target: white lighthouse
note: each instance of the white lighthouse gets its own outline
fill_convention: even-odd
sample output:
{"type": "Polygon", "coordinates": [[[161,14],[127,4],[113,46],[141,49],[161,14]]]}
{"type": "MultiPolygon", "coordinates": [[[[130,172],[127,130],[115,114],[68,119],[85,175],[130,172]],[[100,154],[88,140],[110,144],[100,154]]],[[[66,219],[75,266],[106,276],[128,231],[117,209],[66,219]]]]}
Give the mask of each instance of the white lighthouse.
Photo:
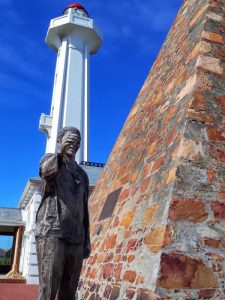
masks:
{"type": "MultiPolygon", "coordinates": [[[[60,128],[67,126],[74,126],[80,130],[82,138],[81,147],[76,156],[77,163],[85,170],[89,178],[89,193],[92,191],[103,170],[104,164],[90,162],[88,158],[88,138],[89,74],[89,56],[96,53],[102,42],[101,36],[95,24],[84,7],[79,4],[71,4],[64,10],[63,15],[55,19],[51,20],[46,39],[47,44],[57,53],[57,59],[52,99],[51,110],[49,115],[42,114],[40,121],[40,130],[45,132],[47,136],[47,142],[46,153],[54,153],[57,149],[57,133],[60,128]]],[[[36,253],[35,236],[35,226],[36,214],[41,201],[42,182],[40,177],[34,177],[29,179],[19,202],[17,211],[20,215],[20,224],[24,229],[21,248],[19,270],[28,284],[38,284],[38,269],[36,253]]]]}
{"type": "Polygon", "coordinates": [[[82,138],[80,149],[76,156],[77,162],[88,161],[88,157],[89,147],[88,143],[89,139],[89,123],[88,119],[89,109],[89,60],[90,54],[95,54],[98,50],[102,42],[102,37],[93,19],[90,18],[88,13],[82,5],[74,3],[68,6],[64,11],[62,16],[51,20],[46,39],[46,43],[57,53],[57,59],[50,115],[41,114],[39,129],[47,134],[47,139],[46,153],[55,153],[57,145],[57,133],[60,128],[67,126],[74,126],[80,130],[82,138]]]}

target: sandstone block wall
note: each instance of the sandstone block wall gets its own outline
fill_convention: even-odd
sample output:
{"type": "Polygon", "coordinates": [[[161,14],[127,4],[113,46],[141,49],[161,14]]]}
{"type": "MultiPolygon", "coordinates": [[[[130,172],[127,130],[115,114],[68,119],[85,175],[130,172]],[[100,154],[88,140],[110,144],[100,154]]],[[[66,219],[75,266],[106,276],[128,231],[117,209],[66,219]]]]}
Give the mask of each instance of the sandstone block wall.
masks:
{"type": "Polygon", "coordinates": [[[144,300],[149,299],[225,299],[225,262],[225,234],[224,230],[225,212],[225,32],[225,0],[185,0],[183,5],[125,123],[124,127],[113,149],[104,171],[91,196],[90,202],[92,246],[92,255],[84,265],[79,287],[79,292],[83,299],[122,299],[144,300]]]}

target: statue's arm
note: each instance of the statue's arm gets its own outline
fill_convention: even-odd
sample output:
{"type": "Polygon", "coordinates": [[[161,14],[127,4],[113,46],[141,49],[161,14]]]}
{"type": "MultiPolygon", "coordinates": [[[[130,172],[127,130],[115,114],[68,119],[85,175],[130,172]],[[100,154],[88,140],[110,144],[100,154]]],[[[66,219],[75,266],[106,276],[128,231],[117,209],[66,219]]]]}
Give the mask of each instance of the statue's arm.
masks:
{"type": "Polygon", "coordinates": [[[58,154],[47,154],[43,156],[40,162],[39,169],[39,175],[47,180],[51,180],[57,177],[58,174],[61,167],[62,161],[62,156],[58,154]]]}
{"type": "Polygon", "coordinates": [[[88,201],[89,185],[89,181],[87,175],[86,178],[86,185],[84,199],[84,222],[85,234],[84,251],[84,258],[88,258],[90,255],[91,251],[90,234],[90,225],[89,218],[88,201]]]}

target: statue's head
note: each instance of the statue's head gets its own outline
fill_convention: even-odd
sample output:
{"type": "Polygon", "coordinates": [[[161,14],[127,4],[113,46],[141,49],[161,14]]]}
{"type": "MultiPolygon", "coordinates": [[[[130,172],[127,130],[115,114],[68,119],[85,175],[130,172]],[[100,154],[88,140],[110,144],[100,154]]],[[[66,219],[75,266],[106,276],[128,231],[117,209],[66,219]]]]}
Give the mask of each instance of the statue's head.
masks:
{"type": "Polygon", "coordinates": [[[80,131],[77,128],[73,127],[63,127],[58,133],[57,140],[58,144],[60,144],[61,151],[64,155],[65,154],[70,157],[74,157],[80,147],[81,137],[80,131]]]}

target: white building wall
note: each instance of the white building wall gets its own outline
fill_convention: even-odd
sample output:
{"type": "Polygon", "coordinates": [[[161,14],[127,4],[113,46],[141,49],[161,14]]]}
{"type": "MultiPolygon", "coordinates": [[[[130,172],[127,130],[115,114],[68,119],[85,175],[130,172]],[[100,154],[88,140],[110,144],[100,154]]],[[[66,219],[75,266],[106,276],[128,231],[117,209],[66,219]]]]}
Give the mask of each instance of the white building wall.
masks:
{"type": "Polygon", "coordinates": [[[24,219],[25,217],[26,224],[23,239],[22,246],[22,250],[20,264],[20,271],[27,281],[27,284],[37,284],[39,283],[38,276],[38,268],[36,251],[35,236],[34,232],[35,228],[35,226],[36,214],[41,201],[41,197],[40,192],[36,191],[34,194],[26,208],[23,214],[24,219]]]}

